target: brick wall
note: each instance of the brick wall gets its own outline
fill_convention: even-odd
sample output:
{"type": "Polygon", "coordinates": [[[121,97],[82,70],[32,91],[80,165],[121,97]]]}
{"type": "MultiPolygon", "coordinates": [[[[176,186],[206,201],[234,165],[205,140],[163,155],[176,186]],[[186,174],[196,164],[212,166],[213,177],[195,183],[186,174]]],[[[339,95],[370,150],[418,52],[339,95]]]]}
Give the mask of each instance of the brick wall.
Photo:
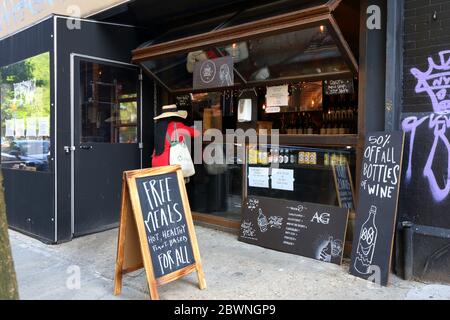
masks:
{"type": "Polygon", "coordinates": [[[428,57],[432,56],[436,63],[440,61],[438,53],[444,50],[450,50],[450,0],[405,0],[404,9],[404,32],[403,36],[404,42],[403,81],[403,112],[427,112],[433,110],[428,95],[415,93],[416,79],[410,72],[411,68],[415,67],[422,71],[428,70],[428,57]],[[436,11],[436,20],[432,17],[436,11]]]}

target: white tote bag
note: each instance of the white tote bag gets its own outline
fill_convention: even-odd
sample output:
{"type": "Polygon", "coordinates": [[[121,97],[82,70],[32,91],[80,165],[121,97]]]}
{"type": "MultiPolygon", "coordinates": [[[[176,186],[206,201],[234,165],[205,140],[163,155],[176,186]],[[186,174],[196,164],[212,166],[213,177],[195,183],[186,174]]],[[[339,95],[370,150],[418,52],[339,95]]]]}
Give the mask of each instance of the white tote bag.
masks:
{"type": "Polygon", "coordinates": [[[167,138],[170,143],[170,165],[181,165],[183,175],[185,178],[193,176],[195,174],[195,170],[194,166],[189,150],[184,141],[182,142],[179,141],[179,137],[177,129],[176,124],[174,124],[175,138],[173,142],[167,133],[167,138]]]}

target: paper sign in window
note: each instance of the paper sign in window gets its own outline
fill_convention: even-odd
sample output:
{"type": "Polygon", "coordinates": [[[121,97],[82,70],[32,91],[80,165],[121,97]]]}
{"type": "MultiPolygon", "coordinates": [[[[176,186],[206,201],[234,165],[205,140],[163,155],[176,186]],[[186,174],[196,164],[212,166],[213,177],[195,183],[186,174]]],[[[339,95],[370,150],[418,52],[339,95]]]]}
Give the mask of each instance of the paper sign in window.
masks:
{"type": "Polygon", "coordinates": [[[272,181],[272,189],[282,190],[289,191],[294,191],[294,170],[280,169],[272,169],[272,173],[271,177],[272,181]]]}
{"type": "Polygon", "coordinates": [[[49,131],[50,123],[49,118],[45,117],[41,117],[40,119],[39,117],[39,136],[44,137],[50,136],[50,129],[49,131]]]}
{"type": "Polygon", "coordinates": [[[264,188],[269,188],[269,168],[250,167],[249,169],[249,173],[248,177],[249,181],[249,187],[264,188]]]}
{"type": "Polygon", "coordinates": [[[267,107],[271,107],[288,106],[289,104],[289,95],[288,86],[284,85],[282,86],[267,87],[266,100],[267,107]]]}
{"type": "Polygon", "coordinates": [[[13,137],[14,135],[14,119],[9,119],[11,120],[5,120],[5,124],[6,128],[5,133],[5,137],[13,137]]]}
{"type": "Polygon", "coordinates": [[[23,119],[15,119],[15,136],[18,137],[24,137],[25,135],[25,120],[23,119]]]}
{"type": "Polygon", "coordinates": [[[36,118],[32,117],[31,118],[27,118],[26,123],[26,137],[37,137],[37,131],[36,118]]]}

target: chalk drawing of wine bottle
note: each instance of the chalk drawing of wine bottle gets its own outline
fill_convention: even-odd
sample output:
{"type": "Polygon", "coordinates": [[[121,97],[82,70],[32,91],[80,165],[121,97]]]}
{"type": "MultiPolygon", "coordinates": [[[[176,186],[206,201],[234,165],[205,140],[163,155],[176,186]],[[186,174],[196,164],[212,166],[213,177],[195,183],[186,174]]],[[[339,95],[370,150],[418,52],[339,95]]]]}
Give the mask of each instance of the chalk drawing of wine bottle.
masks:
{"type": "Polygon", "coordinates": [[[372,264],[375,249],[376,245],[378,231],[376,226],[376,222],[377,206],[371,206],[368,219],[363,223],[361,230],[358,244],[357,249],[357,256],[354,264],[354,268],[361,274],[370,274],[370,267],[372,264]]]}
{"type": "Polygon", "coordinates": [[[266,216],[263,213],[261,208],[259,208],[258,222],[258,226],[259,226],[261,232],[263,232],[263,233],[267,231],[269,223],[266,216]]]}
{"type": "Polygon", "coordinates": [[[329,239],[327,243],[322,249],[319,254],[318,259],[318,260],[326,262],[331,262],[333,249],[333,237],[329,237],[329,239]]]}

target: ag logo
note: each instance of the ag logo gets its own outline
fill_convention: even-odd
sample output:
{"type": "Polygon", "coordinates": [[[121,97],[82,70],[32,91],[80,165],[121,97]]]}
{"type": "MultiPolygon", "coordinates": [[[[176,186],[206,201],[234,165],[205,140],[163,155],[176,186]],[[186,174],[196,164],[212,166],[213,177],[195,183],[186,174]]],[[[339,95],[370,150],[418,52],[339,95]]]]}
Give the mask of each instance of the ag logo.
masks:
{"type": "Polygon", "coordinates": [[[329,223],[330,218],[330,214],[328,213],[323,213],[319,215],[319,212],[316,212],[314,216],[311,221],[311,222],[315,222],[319,224],[321,224],[328,225],[329,223]]]}
{"type": "Polygon", "coordinates": [[[200,75],[202,82],[207,83],[209,83],[213,81],[215,77],[216,73],[216,66],[212,61],[208,60],[207,60],[203,62],[200,69],[200,75]]]}

